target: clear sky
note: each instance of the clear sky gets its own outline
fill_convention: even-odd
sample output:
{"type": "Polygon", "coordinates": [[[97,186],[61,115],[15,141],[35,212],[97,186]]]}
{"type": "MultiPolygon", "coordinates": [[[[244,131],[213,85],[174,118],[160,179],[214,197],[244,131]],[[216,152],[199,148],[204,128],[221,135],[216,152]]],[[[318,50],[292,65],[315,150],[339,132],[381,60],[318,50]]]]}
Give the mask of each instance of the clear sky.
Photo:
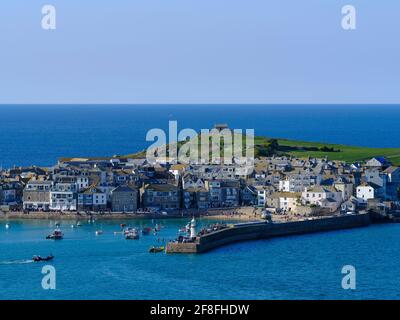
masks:
{"type": "Polygon", "coordinates": [[[400,0],[371,1],[367,0],[117,0],[28,0],[0,0],[0,103],[400,103],[400,0]],[[57,10],[57,30],[47,31],[41,29],[41,9],[44,4],[53,4],[57,10]],[[347,4],[353,4],[357,10],[357,30],[346,31],[341,28],[341,7],[347,4]]]}

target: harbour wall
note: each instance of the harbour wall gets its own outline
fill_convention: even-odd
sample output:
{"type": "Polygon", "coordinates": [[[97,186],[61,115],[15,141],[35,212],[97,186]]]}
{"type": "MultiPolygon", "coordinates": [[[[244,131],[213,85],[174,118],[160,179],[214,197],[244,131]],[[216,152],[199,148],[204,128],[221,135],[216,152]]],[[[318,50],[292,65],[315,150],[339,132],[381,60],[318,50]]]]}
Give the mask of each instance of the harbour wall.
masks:
{"type": "Polygon", "coordinates": [[[197,237],[195,242],[187,243],[170,242],[167,246],[167,253],[198,253],[205,252],[218,247],[235,242],[262,239],[280,236],[285,236],[318,232],[335,230],[353,228],[367,226],[370,224],[370,217],[368,213],[365,214],[358,214],[321,218],[291,222],[279,223],[274,223],[262,222],[237,224],[221,230],[197,237]]]}

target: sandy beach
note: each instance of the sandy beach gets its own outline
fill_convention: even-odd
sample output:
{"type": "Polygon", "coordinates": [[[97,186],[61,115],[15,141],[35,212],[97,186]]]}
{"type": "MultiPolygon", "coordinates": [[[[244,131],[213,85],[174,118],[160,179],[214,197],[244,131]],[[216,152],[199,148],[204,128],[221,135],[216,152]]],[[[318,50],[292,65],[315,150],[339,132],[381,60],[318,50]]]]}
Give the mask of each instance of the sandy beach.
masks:
{"type": "Polygon", "coordinates": [[[193,217],[210,217],[221,220],[232,220],[255,221],[260,219],[262,210],[260,208],[246,207],[240,207],[238,208],[214,208],[207,210],[190,210],[170,212],[166,215],[158,213],[134,213],[112,212],[98,213],[56,212],[0,212],[0,220],[27,219],[38,219],[61,220],[87,220],[91,218],[98,220],[111,220],[134,219],[159,219],[182,218],[187,219],[193,217]]]}

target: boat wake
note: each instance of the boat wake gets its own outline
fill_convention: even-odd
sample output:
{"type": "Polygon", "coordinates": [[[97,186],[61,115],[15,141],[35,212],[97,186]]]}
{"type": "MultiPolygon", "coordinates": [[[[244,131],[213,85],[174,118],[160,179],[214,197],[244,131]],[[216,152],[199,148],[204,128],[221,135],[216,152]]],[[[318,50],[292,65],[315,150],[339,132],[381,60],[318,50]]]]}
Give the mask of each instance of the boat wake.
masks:
{"type": "Polygon", "coordinates": [[[0,265],[4,265],[21,264],[26,264],[35,262],[32,260],[11,260],[9,261],[0,261],[0,265]]]}

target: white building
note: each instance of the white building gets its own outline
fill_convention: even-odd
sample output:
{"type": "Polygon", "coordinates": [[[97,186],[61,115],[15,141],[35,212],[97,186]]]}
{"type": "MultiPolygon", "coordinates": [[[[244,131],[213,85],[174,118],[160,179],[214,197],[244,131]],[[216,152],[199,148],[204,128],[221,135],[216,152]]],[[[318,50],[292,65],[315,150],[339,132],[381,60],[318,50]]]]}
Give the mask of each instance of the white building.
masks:
{"type": "Polygon", "coordinates": [[[77,207],[77,201],[74,193],[73,192],[63,191],[51,191],[50,194],[50,205],[49,209],[51,210],[64,211],[76,211],[77,207]]]}
{"type": "Polygon", "coordinates": [[[255,187],[257,194],[257,198],[256,203],[257,201],[257,206],[264,207],[265,207],[266,204],[267,192],[266,188],[262,187],[264,186],[255,186],[255,187]]]}
{"type": "Polygon", "coordinates": [[[356,188],[356,197],[362,201],[363,202],[367,202],[369,198],[370,199],[374,199],[376,196],[376,191],[378,188],[379,187],[374,184],[370,183],[363,183],[356,188]]]}
{"type": "Polygon", "coordinates": [[[73,183],[56,183],[50,192],[50,203],[49,208],[50,210],[65,211],[76,211],[77,207],[77,201],[76,196],[77,184],[73,183]]]}
{"type": "Polygon", "coordinates": [[[343,200],[342,197],[342,192],[338,191],[334,187],[326,186],[318,186],[311,189],[306,189],[302,192],[301,196],[303,204],[308,205],[317,205],[323,207],[327,199],[330,201],[332,200],[340,205],[343,200]]]}
{"type": "Polygon", "coordinates": [[[278,198],[278,204],[277,208],[282,210],[286,212],[296,212],[296,208],[300,203],[301,193],[285,192],[279,192],[274,195],[278,198]]]}

